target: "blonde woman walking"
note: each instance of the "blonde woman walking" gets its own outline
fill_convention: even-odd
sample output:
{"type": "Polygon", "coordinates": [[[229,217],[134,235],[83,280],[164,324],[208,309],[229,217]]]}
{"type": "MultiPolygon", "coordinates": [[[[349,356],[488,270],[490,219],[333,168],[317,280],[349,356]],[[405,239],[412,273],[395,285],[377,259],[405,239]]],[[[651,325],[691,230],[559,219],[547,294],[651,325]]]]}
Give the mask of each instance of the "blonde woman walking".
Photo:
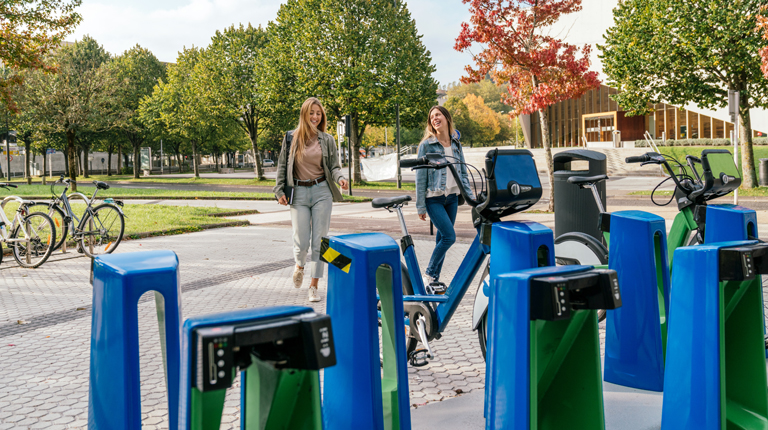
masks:
{"type": "Polygon", "coordinates": [[[348,184],[342,173],[334,139],[331,135],[326,133],[326,113],[321,103],[317,98],[311,97],[306,100],[301,107],[298,125],[296,129],[287,133],[283,140],[278,163],[276,184],[274,192],[279,204],[290,206],[292,224],[295,266],[293,277],[294,286],[299,289],[303,284],[305,264],[308,250],[312,250],[309,268],[311,278],[307,299],[311,302],[320,301],[317,289],[319,279],[323,276],[324,268],[319,256],[322,237],[328,234],[333,201],[338,202],[344,200],[336,184],[347,190],[348,184]]]}

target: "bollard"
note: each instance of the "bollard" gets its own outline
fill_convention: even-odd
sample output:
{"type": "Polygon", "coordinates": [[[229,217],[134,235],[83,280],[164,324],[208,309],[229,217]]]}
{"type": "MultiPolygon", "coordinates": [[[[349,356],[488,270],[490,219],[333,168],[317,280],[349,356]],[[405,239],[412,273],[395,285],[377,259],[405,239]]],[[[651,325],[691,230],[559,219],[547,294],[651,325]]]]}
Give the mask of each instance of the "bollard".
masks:
{"type": "Polygon", "coordinates": [[[760,158],[759,161],[759,186],[768,186],[768,158],[760,158]]]}
{"type": "Polygon", "coordinates": [[[667,243],[665,222],[663,218],[646,212],[636,211],[620,211],[611,214],[611,248],[609,268],[617,272],[624,306],[607,313],[605,347],[604,380],[616,384],[645,390],[662,391],[664,379],[664,358],[667,335],[667,312],[669,308],[670,280],[667,258],[667,243]]]}
{"type": "Polygon", "coordinates": [[[615,271],[575,265],[531,269],[500,275],[492,280],[492,291],[489,309],[491,319],[486,376],[486,429],[525,429],[538,430],[583,429],[599,430],[605,428],[600,361],[600,347],[595,309],[612,309],[622,305],[615,271]]]}
{"type": "Polygon", "coordinates": [[[670,309],[672,316],[669,327],[661,430],[693,430],[760,429],[768,428],[768,399],[763,324],[762,292],[760,275],[768,272],[768,245],[754,241],[737,241],[682,248],[675,251],[670,309]]]}
{"type": "Polygon", "coordinates": [[[177,428],[178,405],[181,296],[177,255],[171,251],[141,252],[101,255],[92,259],[93,309],[91,335],[88,425],[90,429],[121,429],[132,430],[141,428],[140,372],[137,303],[142,294],[154,290],[158,316],[168,399],[170,428],[177,428]]]}
{"type": "Polygon", "coordinates": [[[390,236],[377,233],[325,237],[320,255],[329,263],[327,311],[332,320],[335,343],[345,346],[337,350],[337,365],[324,371],[323,409],[325,429],[383,430],[388,429],[411,430],[410,418],[404,319],[399,246],[390,236]],[[382,352],[379,348],[377,300],[377,290],[380,297],[382,325],[382,352]]]}
{"type": "Polygon", "coordinates": [[[323,430],[320,392],[319,369],[335,365],[333,337],[329,316],[316,314],[312,308],[291,306],[243,310],[191,318],[184,322],[182,344],[182,376],[179,407],[179,430],[216,430],[220,429],[226,391],[231,387],[237,371],[241,370],[241,388],[240,429],[323,430]]]}

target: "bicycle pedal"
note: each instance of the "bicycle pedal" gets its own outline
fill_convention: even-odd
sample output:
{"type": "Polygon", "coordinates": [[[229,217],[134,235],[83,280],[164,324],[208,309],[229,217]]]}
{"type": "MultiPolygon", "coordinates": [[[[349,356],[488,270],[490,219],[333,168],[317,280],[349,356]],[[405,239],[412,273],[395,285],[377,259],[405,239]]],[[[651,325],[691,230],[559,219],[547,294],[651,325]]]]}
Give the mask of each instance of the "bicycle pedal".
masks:
{"type": "Polygon", "coordinates": [[[434,282],[430,284],[431,289],[432,287],[433,294],[438,295],[444,295],[447,291],[447,287],[444,283],[440,282],[434,282]]]}
{"type": "Polygon", "coordinates": [[[429,356],[427,349],[420,349],[414,351],[409,354],[409,362],[411,366],[416,367],[422,367],[428,364],[428,360],[429,356]]]}

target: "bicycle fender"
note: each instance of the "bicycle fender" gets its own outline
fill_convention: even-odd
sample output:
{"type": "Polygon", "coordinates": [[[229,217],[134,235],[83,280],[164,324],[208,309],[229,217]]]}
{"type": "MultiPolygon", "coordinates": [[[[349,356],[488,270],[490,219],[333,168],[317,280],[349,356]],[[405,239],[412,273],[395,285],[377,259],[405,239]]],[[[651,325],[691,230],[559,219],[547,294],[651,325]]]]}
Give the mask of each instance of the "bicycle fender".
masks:
{"type": "Polygon", "coordinates": [[[490,279],[490,275],[487,275],[483,280],[476,293],[473,307],[472,324],[472,329],[477,330],[481,320],[487,312],[489,302],[489,298],[486,294],[486,288],[490,279]]]}

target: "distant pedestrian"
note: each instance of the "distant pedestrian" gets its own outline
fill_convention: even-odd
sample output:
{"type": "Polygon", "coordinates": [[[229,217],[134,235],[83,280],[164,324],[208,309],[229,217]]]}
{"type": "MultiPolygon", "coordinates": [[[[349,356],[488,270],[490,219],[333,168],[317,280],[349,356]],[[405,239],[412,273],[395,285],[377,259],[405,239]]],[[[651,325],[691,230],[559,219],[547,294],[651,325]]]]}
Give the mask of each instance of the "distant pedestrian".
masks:
{"type": "Polygon", "coordinates": [[[437,230],[436,244],[423,278],[425,285],[431,285],[434,292],[445,292],[444,285],[439,282],[440,272],[447,252],[456,240],[454,225],[460,200],[460,187],[464,189],[468,197],[475,198],[469,186],[468,175],[461,145],[458,139],[459,134],[455,131],[449,111],[441,106],[434,106],[429,110],[427,125],[423,139],[418,148],[418,158],[428,153],[439,153],[444,155],[449,162],[458,162],[455,166],[460,178],[460,182],[456,181],[449,169],[419,169],[416,174],[416,208],[420,219],[426,221],[427,214],[437,230]]]}
{"type": "Polygon", "coordinates": [[[304,278],[304,267],[308,251],[311,246],[310,274],[311,278],[308,295],[309,301],[316,302],[320,300],[317,290],[319,280],[323,275],[324,267],[319,257],[322,237],[328,234],[333,201],[341,202],[344,198],[335,183],[347,190],[348,184],[341,170],[334,137],[326,132],[326,114],[321,103],[317,98],[311,97],[306,100],[301,107],[298,125],[296,129],[287,133],[283,140],[278,163],[276,183],[274,191],[280,205],[290,205],[293,236],[295,266],[292,279],[296,288],[300,288],[304,278]]]}

